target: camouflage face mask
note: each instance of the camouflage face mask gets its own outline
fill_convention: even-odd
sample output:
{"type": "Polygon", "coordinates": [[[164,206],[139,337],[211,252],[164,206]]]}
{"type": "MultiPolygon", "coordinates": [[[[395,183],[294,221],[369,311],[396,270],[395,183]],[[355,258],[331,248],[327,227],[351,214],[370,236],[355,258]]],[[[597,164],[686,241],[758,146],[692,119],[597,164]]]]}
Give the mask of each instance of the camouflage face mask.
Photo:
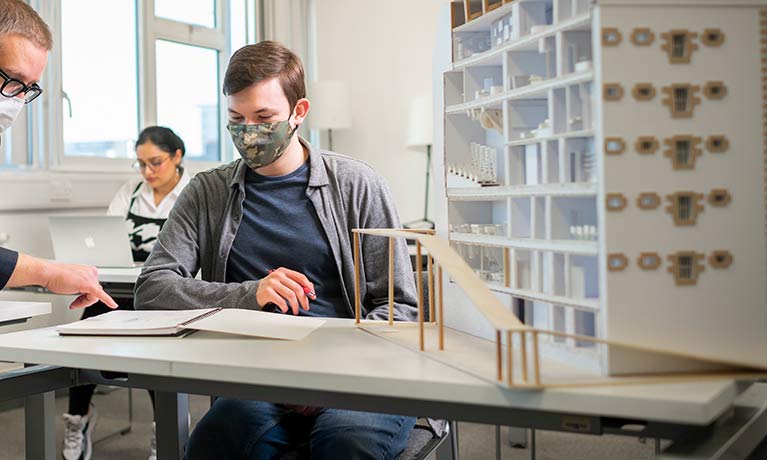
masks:
{"type": "Polygon", "coordinates": [[[231,135],[233,143],[245,162],[253,170],[264,167],[276,161],[282,156],[289,144],[297,128],[291,128],[288,120],[279,122],[255,124],[228,124],[227,128],[231,135]]]}

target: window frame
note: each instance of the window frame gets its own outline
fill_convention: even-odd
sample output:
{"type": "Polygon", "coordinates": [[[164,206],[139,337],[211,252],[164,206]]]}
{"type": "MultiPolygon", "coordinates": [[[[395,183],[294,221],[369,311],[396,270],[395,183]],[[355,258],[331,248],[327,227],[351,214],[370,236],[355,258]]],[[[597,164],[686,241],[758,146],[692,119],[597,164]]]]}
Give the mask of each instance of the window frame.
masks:
{"type": "MultiPolygon", "coordinates": [[[[215,0],[215,29],[154,16],[154,0],[134,0],[136,4],[137,34],[136,49],[137,53],[138,121],[139,128],[157,124],[156,99],[157,90],[155,50],[157,40],[165,40],[187,45],[214,49],[217,53],[217,63],[219,106],[219,161],[207,161],[187,160],[186,165],[188,170],[195,172],[218,166],[234,160],[234,149],[228,140],[226,102],[220,88],[229,58],[233,52],[232,43],[230,5],[232,1],[244,1],[246,14],[244,35],[247,43],[254,43],[259,39],[261,8],[261,0],[215,0]]],[[[0,161],[0,174],[35,171],[40,172],[132,172],[130,166],[134,159],[69,156],[64,155],[62,66],[61,45],[61,1],[31,0],[30,4],[51,27],[54,43],[43,78],[44,93],[25,109],[26,117],[21,117],[13,126],[11,136],[4,136],[3,144],[9,141],[15,157],[19,151],[24,150],[31,161],[28,165],[6,165],[0,161]]],[[[6,149],[3,145],[0,154],[4,157],[6,149]]]]}

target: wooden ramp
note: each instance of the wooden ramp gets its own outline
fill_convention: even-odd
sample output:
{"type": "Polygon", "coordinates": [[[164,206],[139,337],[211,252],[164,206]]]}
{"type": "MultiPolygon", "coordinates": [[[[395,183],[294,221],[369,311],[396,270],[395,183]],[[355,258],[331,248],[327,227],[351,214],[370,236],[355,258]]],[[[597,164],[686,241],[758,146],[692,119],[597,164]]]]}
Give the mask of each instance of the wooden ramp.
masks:
{"type": "Polygon", "coordinates": [[[417,349],[435,359],[483,378],[512,387],[536,389],[551,387],[655,383],[720,378],[761,379],[767,377],[767,369],[754,367],[748,363],[719,360],[711,357],[655,348],[642,344],[634,344],[535,328],[523,324],[507,307],[503,305],[445,240],[435,236],[432,231],[415,231],[399,229],[354,229],[355,295],[356,324],[368,332],[404,346],[417,349]],[[591,344],[595,347],[629,350],[633,353],[641,353],[649,359],[668,360],[679,359],[705,370],[698,372],[649,374],[609,377],[597,373],[586,371],[542,355],[540,349],[541,337],[545,335],[591,344]],[[359,265],[360,235],[389,237],[389,321],[361,321],[360,278],[359,265]],[[403,238],[416,241],[417,255],[418,323],[393,323],[393,242],[395,238],[403,238]],[[490,341],[444,327],[442,269],[447,272],[496,331],[495,341],[490,341]],[[429,289],[430,313],[431,323],[425,323],[424,289],[429,289]],[[428,286],[424,287],[422,281],[423,251],[427,256],[428,286]]]}

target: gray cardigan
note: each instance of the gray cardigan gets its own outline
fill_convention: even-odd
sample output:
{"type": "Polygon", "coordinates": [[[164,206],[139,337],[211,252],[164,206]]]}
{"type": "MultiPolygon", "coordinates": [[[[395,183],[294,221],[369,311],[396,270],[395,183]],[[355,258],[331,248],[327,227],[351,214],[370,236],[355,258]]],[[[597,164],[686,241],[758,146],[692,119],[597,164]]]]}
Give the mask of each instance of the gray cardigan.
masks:
{"type": "MultiPolygon", "coordinates": [[[[256,298],[259,280],[234,283],[225,283],[227,259],[243,214],[244,184],[247,165],[239,159],[232,163],[198,174],[181,193],[136,283],[135,300],[137,309],[192,309],[213,307],[259,309],[256,298]],[[201,269],[201,280],[194,278],[201,269]]],[[[309,182],[306,193],[313,204],[331,247],[340,276],[344,301],[349,316],[353,318],[354,280],[352,237],[351,228],[398,228],[400,224],[391,194],[382,177],[364,162],[336,153],[316,150],[304,140],[298,139],[309,152],[309,182]]],[[[369,319],[385,319],[388,314],[388,238],[361,235],[361,283],[362,315],[369,319]]],[[[412,321],[416,318],[416,299],[413,273],[405,242],[397,239],[395,249],[395,320],[412,321]]]]}

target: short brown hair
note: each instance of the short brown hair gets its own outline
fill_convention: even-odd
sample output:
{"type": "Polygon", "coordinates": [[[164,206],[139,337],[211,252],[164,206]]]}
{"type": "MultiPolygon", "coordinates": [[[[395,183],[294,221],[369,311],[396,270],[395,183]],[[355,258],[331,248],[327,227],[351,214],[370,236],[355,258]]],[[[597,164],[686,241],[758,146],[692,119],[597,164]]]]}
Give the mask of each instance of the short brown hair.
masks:
{"type": "Polygon", "coordinates": [[[37,13],[35,10],[22,0],[0,0],[0,36],[13,34],[21,36],[29,40],[45,50],[50,51],[53,46],[53,40],[51,32],[47,25],[37,13]]]}
{"type": "Polygon", "coordinates": [[[306,97],[303,66],[299,57],[280,43],[273,41],[262,41],[257,44],[244,46],[234,53],[229,62],[224,79],[223,92],[226,95],[234,94],[260,82],[277,77],[289,102],[292,111],[298,100],[306,97]]]}

